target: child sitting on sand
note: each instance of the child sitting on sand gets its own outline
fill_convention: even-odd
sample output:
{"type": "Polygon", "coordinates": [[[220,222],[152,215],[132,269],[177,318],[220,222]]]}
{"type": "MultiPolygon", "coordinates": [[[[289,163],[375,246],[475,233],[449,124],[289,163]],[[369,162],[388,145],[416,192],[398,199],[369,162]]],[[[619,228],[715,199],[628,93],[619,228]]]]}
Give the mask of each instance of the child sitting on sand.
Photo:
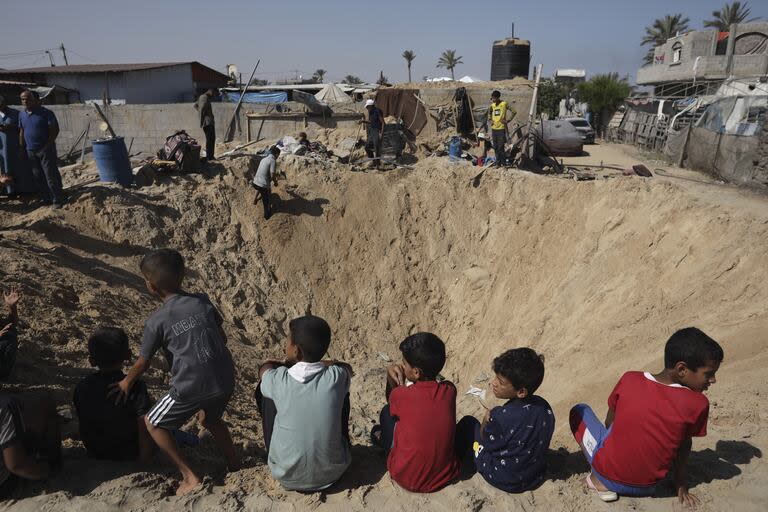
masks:
{"type": "Polygon", "coordinates": [[[372,432],[373,441],[388,451],[387,467],[392,479],[405,489],[414,492],[433,492],[445,486],[458,476],[460,468],[455,445],[456,423],[456,387],[450,382],[436,380],[445,363],[446,358],[444,342],[432,333],[417,333],[407,337],[400,345],[403,361],[388,368],[386,394],[389,403],[382,410],[380,416],[381,425],[374,428],[372,432]]]}
{"type": "Polygon", "coordinates": [[[469,435],[469,440],[457,440],[457,444],[471,445],[475,458],[475,467],[485,480],[493,486],[507,492],[518,493],[536,488],[544,481],[546,469],[546,456],[554,430],[555,419],[550,406],[543,398],[534,394],[542,382],[544,375],[543,358],[530,348],[516,348],[505,352],[493,360],[493,369],[495,376],[490,385],[496,398],[508,400],[505,404],[488,410],[481,425],[474,417],[464,417],[457,426],[457,435],[469,435]]]}
{"type": "Polygon", "coordinates": [[[88,339],[89,363],[99,370],[84,378],[76,387],[73,400],[79,420],[80,437],[90,456],[99,459],[109,459],[122,460],[139,458],[146,463],[151,458],[154,447],[144,421],[144,416],[150,408],[151,400],[144,381],[139,380],[135,382],[126,401],[116,404],[113,398],[109,396],[110,386],[126,377],[122,371],[123,364],[131,358],[128,337],[122,329],[114,327],[100,327],[88,339]]]}
{"type": "Polygon", "coordinates": [[[162,347],[171,369],[170,389],[144,417],[149,433],[156,444],[181,472],[182,480],[177,490],[177,495],[185,494],[201,483],[182,455],[173,433],[196,413],[201,424],[212,434],[215,442],[225,457],[229,470],[239,469],[239,463],[229,431],[222,417],[233,392],[235,383],[234,366],[222,327],[223,319],[205,294],[189,294],[181,289],[185,270],[183,257],[176,250],[162,249],[147,254],[139,266],[150,294],[163,301],[163,305],[146,321],[139,357],[124,379],[113,385],[120,402],[128,398],[138,378],[149,369],[153,355],[162,347]]]}
{"type": "Polygon", "coordinates": [[[6,379],[10,374],[15,364],[18,346],[18,338],[17,327],[19,319],[18,312],[18,303],[20,299],[20,295],[16,287],[12,286],[9,292],[3,294],[4,298],[4,304],[7,310],[7,317],[0,319],[0,380],[6,379]]]}
{"type": "Polygon", "coordinates": [[[570,412],[570,427],[592,468],[591,474],[586,477],[586,484],[604,501],[615,501],[619,495],[636,496],[649,496],[655,493],[657,483],[665,477],[670,468],[674,463],[674,483],[680,503],[694,507],[700,500],[689,493],[686,480],[686,462],[691,449],[691,437],[706,436],[709,403],[703,392],[715,381],[715,375],[723,359],[723,350],[717,342],[696,328],[685,328],[674,333],[666,343],[664,354],[664,370],[654,375],[648,372],[631,371],[623,375],[608,398],[609,409],[604,426],[598,419],[590,407],[584,404],[575,405],[570,412]]]}
{"type": "Polygon", "coordinates": [[[289,334],[286,344],[284,362],[268,361],[261,365],[259,372],[261,381],[256,391],[257,405],[262,417],[265,446],[268,453],[268,464],[273,476],[286,490],[315,491],[327,488],[339,480],[351,463],[351,448],[348,431],[350,409],[349,394],[352,371],[350,365],[334,361],[321,361],[331,342],[331,331],[324,319],[314,316],[303,316],[289,322],[289,334]]]}
{"type": "Polygon", "coordinates": [[[45,480],[61,463],[61,438],[57,413],[54,401],[45,393],[35,392],[19,395],[0,393],[0,445],[2,452],[0,459],[0,500],[9,499],[22,479],[31,480],[45,480]]]}

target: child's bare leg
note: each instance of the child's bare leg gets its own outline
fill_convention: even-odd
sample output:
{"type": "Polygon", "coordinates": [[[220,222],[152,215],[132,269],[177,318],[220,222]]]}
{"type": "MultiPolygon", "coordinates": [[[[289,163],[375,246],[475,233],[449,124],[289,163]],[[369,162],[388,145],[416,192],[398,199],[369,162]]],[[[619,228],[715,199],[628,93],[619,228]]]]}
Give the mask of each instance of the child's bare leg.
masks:
{"type": "Polygon", "coordinates": [[[147,426],[143,417],[137,418],[138,424],[139,459],[141,463],[148,464],[152,459],[156,450],[156,446],[148,431],[147,426]]]}
{"type": "Polygon", "coordinates": [[[228,471],[237,471],[240,467],[240,460],[236,453],[230,433],[226,425],[221,418],[213,420],[206,418],[205,411],[200,411],[199,419],[202,426],[212,434],[217,446],[224,456],[228,467],[228,471]]]}
{"type": "Polygon", "coordinates": [[[181,452],[176,441],[170,432],[163,428],[154,426],[145,419],[147,430],[151,437],[160,449],[180,471],[182,476],[182,480],[176,492],[177,495],[182,495],[191,491],[202,482],[199,478],[188,465],[181,452]]]}

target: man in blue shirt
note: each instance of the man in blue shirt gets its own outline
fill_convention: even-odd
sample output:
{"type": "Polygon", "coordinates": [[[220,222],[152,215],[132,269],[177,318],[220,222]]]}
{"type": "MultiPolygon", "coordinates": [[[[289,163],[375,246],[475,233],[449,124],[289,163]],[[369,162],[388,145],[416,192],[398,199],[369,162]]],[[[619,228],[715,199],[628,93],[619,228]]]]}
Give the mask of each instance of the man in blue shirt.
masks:
{"type": "Polygon", "coordinates": [[[375,104],[374,100],[368,99],[365,104],[368,114],[368,119],[361,122],[368,125],[367,134],[367,141],[365,147],[366,153],[368,157],[373,159],[372,163],[372,167],[378,168],[380,163],[384,126],[384,117],[383,113],[375,104]]]}
{"type": "Polygon", "coordinates": [[[55,140],[59,133],[59,126],[54,113],[42,106],[38,94],[34,91],[26,90],[21,93],[21,101],[25,109],[19,116],[19,122],[21,143],[26,152],[34,175],[44,196],[44,201],[51,203],[56,210],[64,205],[61,176],[57,164],[57,156],[55,144],[55,140]]]}

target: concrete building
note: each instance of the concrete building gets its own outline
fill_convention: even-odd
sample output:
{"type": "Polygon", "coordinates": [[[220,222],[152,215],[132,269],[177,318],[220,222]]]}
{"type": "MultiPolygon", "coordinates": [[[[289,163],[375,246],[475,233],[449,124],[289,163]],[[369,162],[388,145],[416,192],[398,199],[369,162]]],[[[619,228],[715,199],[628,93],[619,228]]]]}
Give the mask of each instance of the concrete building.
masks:
{"type": "Polygon", "coordinates": [[[172,62],[166,63],[75,65],[7,70],[0,70],[0,80],[12,80],[59,87],[79,92],[80,101],[101,103],[105,98],[112,104],[150,104],[191,102],[200,93],[209,88],[217,88],[226,86],[229,79],[227,75],[214,70],[197,62],[172,62]]]}
{"type": "Polygon", "coordinates": [[[557,69],[555,72],[553,77],[556,82],[563,84],[577,84],[586,81],[586,71],[583,69],[557,69]]]}
{"type": "Polygon", "coordinates": [[[672,96],[684,97],[713,93],[724,80],[731,78],[748,78],[768,75],[768,22],[753,22],[755,23],[734,24],[729,32],[707,31],[693,31],[668,39],[666,43],[656,48],[654,52],[654,62],[639,69],[637,73],[637,85],[653,86],[657,97],[672,96]]]}

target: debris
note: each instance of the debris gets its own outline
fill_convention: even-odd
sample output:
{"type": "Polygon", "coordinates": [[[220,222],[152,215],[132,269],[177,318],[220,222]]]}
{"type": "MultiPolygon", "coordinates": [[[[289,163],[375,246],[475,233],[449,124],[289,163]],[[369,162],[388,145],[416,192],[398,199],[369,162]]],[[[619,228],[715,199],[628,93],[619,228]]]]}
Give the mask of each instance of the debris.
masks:
{"type": "Polygon", "coordinates": [[[485,372],[481,372],[474,380],[473,382],[477,383],[480,382],[487,382],[490,378],[490,376],[486,373],[485,372]]]}
{"type": "Polygon", "coordinates": [[[157,174],[155,169],[152,164],[148,163],[140,166],[133,169],[134,179],[135,184],[139,187],[148,186],[154,184],[157,178],[157,174]]]}
{"type": "Polygon", "coordinates": [[[377,352],[378,357],[382,359],[383,361],[388,362],[388,363],[392,361],[391,357],[387,354],[383,352],[379,351],[380,352],[377,352]]]}
{"type": "Polygon", "coordinates": [[[486,390],[473,386],[471,386],[465,394],[468,395],[472,395],[484,400],[486,396],[486,390]]]}

